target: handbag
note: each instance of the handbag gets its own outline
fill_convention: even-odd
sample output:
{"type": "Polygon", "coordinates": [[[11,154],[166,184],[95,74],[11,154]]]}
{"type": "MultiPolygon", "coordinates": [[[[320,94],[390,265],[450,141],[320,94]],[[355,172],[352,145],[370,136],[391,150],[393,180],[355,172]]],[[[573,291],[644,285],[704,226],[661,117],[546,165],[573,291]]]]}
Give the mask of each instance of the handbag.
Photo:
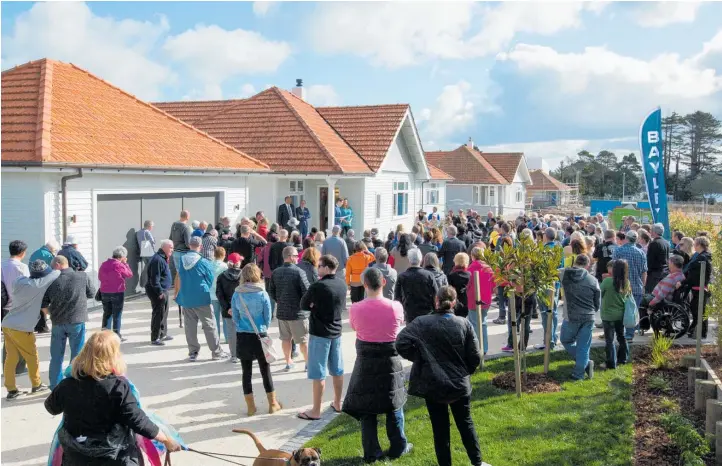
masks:
{"type": "Polygon", "coordinates": [[[101,289],[98,289],[94,297],[95,301],[101,302],[102,300],[102,294],[100,290],[101,289]]]}
{"type": "Polygon", "coordinates": [[[623,324],[625,328],[635,328],[639,323],[639,313],[636,302],[632,294],[628,294],[624,300],[624,311],[623,324]]]}
{"type": "Polygon", "coordinates": [[[244,300],[241,296],[241,293],[238,293],[241,302],[244,308],[246,315],[251,323],[255,333],[260,341],[266,362],[270,364],[280,359],[273,345],[272,339],[268,336],[261,336],[244,300]]]}

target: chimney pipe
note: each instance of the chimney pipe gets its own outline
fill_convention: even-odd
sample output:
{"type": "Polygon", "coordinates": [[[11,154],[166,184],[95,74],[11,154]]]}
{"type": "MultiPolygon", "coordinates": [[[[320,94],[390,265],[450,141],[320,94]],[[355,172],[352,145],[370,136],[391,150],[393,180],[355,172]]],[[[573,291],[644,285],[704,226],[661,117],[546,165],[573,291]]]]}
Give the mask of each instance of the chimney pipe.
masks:
{"type": "Polygon", "coordinates": [[[292,90],[291,92],[297,97],[305,101],[305,89],[303,86],[303,80],[299,78],[300,79],[296,79],[296,85],[292,90]]]}
{"type": "Polygon", "coordinates": [[[474,149],[474,145],[473,141],[471,137],[469,137],[467,144],[467,146],[468,148],[473,150],[474,149]]]}

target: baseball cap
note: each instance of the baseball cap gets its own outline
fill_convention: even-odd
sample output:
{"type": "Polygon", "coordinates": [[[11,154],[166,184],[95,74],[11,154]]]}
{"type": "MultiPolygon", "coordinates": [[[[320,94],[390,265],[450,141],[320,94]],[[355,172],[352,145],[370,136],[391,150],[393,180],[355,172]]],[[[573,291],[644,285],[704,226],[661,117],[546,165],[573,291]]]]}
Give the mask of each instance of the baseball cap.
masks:
{"type": "Polygon", "coordinates": [[[66,244],[74,245],[78,244],[78,242],[76,236],[73,234],[68,234],[66,238],[66,244]]]}
{"type": "Polygon", "coordinates": [[[45,276],[51,273],[52,269],[47,265],[47,263],[39,259],[34,261],[29,264],[30,278],[40,278],[45,276]]]}
{"type": "Polygon", "coordinates": [[[243,258],[240,254],[236,253],[233,253],[228,256],[228,263],[232,263],[234,264],[241,263],[243,259],[243,258]]]}

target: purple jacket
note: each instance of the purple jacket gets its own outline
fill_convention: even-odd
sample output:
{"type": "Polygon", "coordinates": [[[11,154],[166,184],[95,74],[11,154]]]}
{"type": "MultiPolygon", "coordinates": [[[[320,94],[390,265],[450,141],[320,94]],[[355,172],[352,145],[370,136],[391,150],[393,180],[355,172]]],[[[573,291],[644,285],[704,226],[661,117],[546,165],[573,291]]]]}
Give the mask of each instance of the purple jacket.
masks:
{"type": "Polygon", "coordinates": [[[133,277],[133,273],[127,264],[115,259],[110,258],[101,265],[98,271],[98,278],[100,282],[100,289],[101,293],[121,293],[125,291],[126,287],[125,279],[133,277]]]}

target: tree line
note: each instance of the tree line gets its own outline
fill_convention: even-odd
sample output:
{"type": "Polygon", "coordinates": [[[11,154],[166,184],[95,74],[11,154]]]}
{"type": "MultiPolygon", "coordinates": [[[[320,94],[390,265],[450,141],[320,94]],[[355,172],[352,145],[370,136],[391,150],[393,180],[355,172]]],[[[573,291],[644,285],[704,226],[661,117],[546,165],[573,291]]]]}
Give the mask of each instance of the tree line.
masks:
{"type": "MultiPolygon", "coordinates": [[[[699,111],[685,115],[673,113],[663,119],[664,170],[668,194],[680,201],[698,200],[705,195],[722,194],[722,176],[720,163],[716,157],[722,152],[722,122],[710,113],[699,111]]],[[[568,184],[579,182],[579,196],[590,198],[615,199],[644,192],[642,168],[634,153],[626,154],[619,160],[614,152],[606,150],[593,154],[586,150],[581,150],[576,156],[568,157],[550,175],[568,184]]]]}

